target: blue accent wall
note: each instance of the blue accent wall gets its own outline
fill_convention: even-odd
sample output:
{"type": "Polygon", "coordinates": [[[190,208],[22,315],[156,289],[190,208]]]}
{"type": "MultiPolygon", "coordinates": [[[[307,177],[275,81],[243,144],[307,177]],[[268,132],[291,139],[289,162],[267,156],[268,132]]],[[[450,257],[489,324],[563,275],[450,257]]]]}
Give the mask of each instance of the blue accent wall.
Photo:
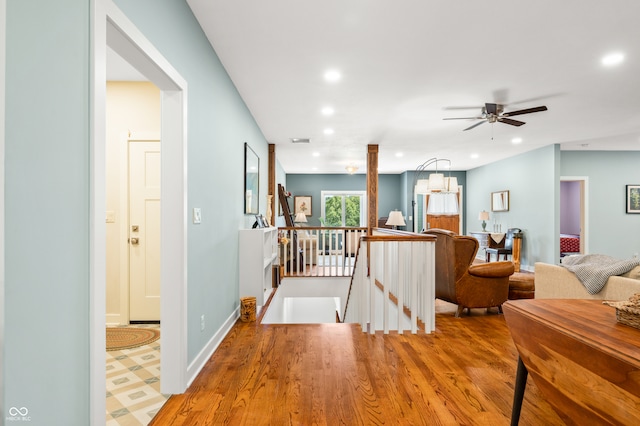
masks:
{"type": "MultiPolygon", "coordinates": [[[[321,214],[321,191],[366,191],[366,174],[287,174],[286,178],[287,184],[286,189],[294,196],[308,195],[312,196],[312,216],[308,218],[309,226],[320,226],[319,218],[321,214]]],[[[403,215],[407,216],[407,211],[403,209],[401,198],[402,193],[401,182],[401,175],[397,174],[378,175],[378,217],[387,217],[391,210],[403,210],[403,215]]],[[[293,200],[290,205],[293,207],[293,200]]]]}

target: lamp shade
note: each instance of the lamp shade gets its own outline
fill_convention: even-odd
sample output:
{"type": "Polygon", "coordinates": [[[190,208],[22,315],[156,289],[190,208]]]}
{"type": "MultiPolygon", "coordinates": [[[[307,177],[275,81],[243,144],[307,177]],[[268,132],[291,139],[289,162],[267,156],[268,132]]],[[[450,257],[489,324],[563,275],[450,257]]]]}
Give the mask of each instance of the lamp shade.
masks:
{"type": "Polygon", "coordinates": [[[429,175],[429,190],[432,191],[441,191],[445,190],[444,177],[444,175],[440,173],[433,173],[429,175]]]}
{"type": "Polygon", "coordinates": [[[489,220],[489,213],[486,211],[484,210],[479,213],[479,215],[478,220],[482,220],[485,221],[489,220]]]}
{"type": "Polygon", "coordinates": [[[394,210],[389,213],[389,215],[388,219],[385,224],[387,225],[394,226],[405,226],[406,224],[402,215],[402,212],[398,211],[399,210],[394,210]]]}
{"type": "Polygon", "coordinates": [[[458,186],[457,177],[445,177],[444,182],[445,188],[445,192],[449,192],[456,193],[458,192],[458,186]]]}
{"type": "Polygon", "coordinates": [[[430,192],[429,189],[429,183],[428,179],[418,179],[416,185],[416,193],[419,194],[427,194],[430,192]]]}
{"type": "Polygon", "coordinates": [[[300,212],[298,213],[297,213],[294,219],[294,222],[299,223],[305,223],[308,221],[304,212],[300,212]]]}

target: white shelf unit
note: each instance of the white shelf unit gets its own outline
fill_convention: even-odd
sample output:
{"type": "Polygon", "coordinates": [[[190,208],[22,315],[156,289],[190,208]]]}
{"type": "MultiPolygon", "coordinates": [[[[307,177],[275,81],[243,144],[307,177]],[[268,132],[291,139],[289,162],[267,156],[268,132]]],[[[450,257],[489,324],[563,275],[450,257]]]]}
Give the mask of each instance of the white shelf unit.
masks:
{"type": "Polygon", "coordinates": [[[277,238],[279,230],[275,227],[268,228],[245,229],[240,230],[239,239],[239,289],[240,297],[246,297],[251,296],[256,297],[257,312],[258,314],[267,301],[273,290],[272,278],[273,274],[272,267],[278,263],[278,256],[277,252],[278,244],[277,238]]]}

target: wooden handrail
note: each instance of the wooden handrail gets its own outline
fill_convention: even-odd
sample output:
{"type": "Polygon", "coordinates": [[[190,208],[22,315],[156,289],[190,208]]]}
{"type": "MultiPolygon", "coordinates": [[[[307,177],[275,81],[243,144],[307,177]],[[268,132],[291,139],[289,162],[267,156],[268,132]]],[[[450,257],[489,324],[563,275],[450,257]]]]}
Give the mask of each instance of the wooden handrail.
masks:
{"type": "Polygon", "coordinates": [[[413,235],[381,235],[365,236],[361,238],[366,242],[387,241],[400,241],[398,242],[407,241],[436,241],[437,237],[432,235],[420,234],[413,235]]]}

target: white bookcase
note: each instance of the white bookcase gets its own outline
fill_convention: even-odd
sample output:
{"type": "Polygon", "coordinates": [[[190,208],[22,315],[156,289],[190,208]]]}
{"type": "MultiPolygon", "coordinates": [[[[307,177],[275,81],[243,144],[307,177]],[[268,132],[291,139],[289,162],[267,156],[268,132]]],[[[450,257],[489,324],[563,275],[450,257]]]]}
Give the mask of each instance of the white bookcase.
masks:
{"type": "Polygon", "coordinates": [[[272,269],[273,265],[277,265],[278,254],[277,253],[278,243],[277,239],[278,231],[276,227],[270,227],[268,228],[245,229],[240,230],[239,239],[239,296],[244,297],[251,296],[256,297],[257,312],[261,312],[260,311],[270,296],[273,289],[272,280],[272,269]]]}

